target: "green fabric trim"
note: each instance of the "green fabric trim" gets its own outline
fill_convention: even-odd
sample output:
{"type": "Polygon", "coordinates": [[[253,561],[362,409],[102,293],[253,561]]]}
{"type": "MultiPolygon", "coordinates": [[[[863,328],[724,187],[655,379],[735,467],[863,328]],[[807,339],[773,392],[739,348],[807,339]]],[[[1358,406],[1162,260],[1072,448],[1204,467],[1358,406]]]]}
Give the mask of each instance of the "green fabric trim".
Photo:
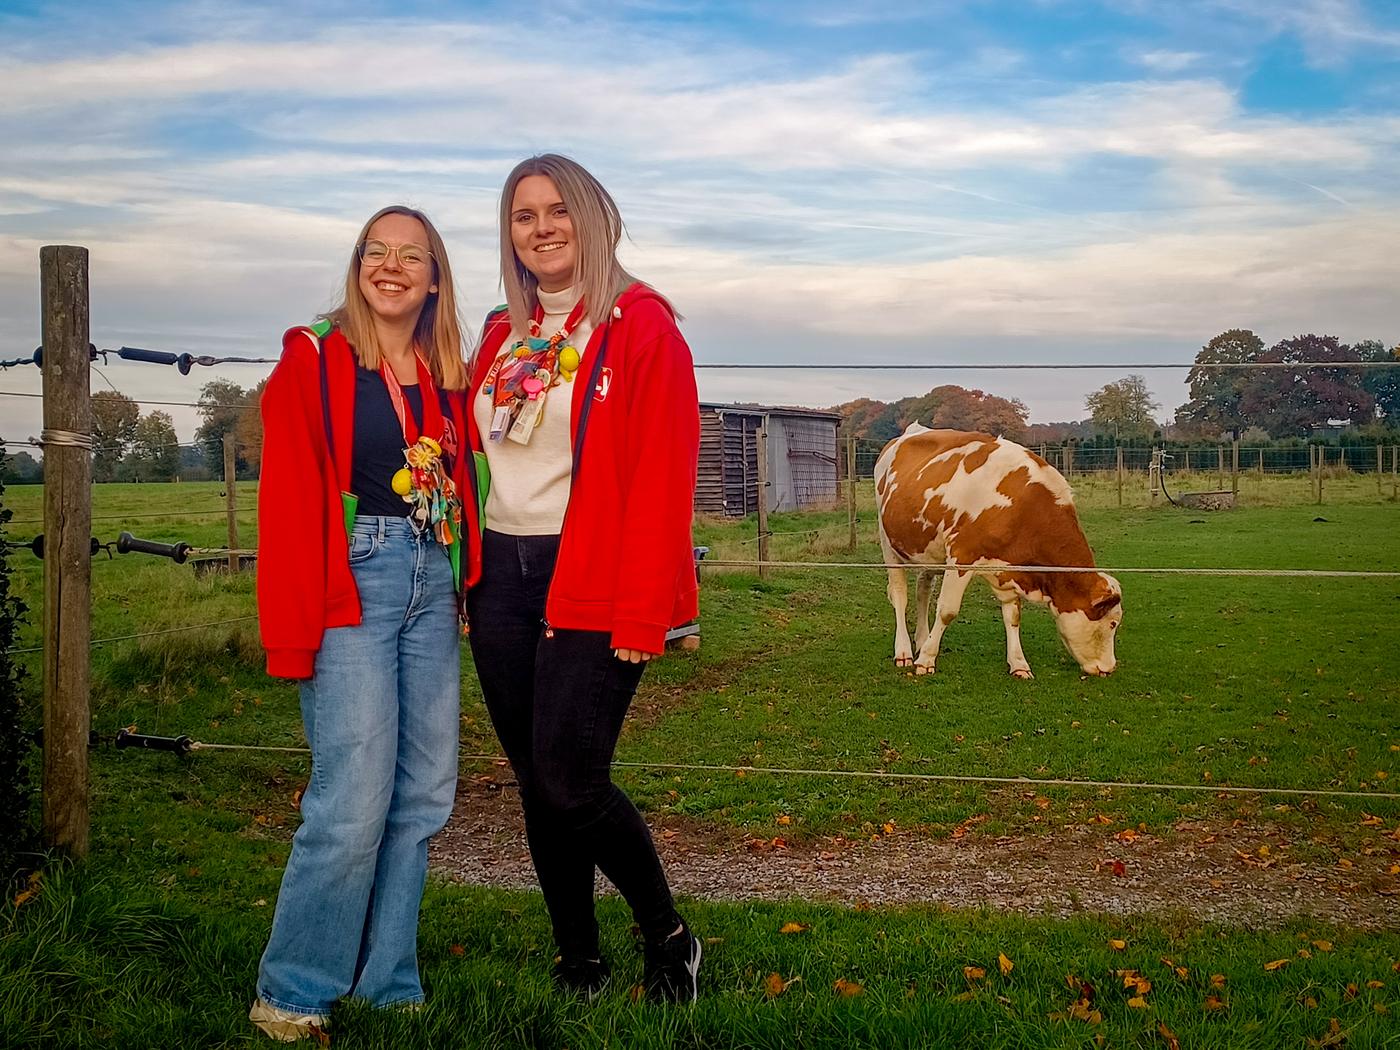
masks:
{"type": "Polygon", "coordinates": [[[328,319],[322,319],[308,326],[311,330],[319,339],[323,339],[334,327],[332,322],[328,319]]]}
{"type": "Polygon", "coordinates": [[[486,455],[483,451],[473,451],[474,462],[476,467],[477,483],[478,520],[481,532],[485,530],[485,508],[487,496],[489,492],[491,476],[489,464],[486,455]]]}

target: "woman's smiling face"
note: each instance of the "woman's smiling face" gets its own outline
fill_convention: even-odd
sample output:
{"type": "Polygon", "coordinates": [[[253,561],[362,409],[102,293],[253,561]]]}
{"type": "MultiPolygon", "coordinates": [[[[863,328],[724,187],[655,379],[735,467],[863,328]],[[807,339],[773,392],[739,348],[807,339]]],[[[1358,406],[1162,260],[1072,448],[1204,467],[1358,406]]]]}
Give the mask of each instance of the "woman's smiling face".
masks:
{"type": "Polygon", "coordinates": [[[530,175],[520,180],[514,192],[510,216],[512,245],[521,264],[537,279],[540,289],[547,292],[563,291],[574,283],[577,258],[577,248],[571,219],[553,180],[546,175],[530,175]]]}
{"type": "Polygon", "coordinates": [[[428,296],[435,288],[435,268],[431,256],[417,265],[406,264],[401,252],[411,260],[426,253],[429,238],[426,228],[417,218],[401,214],[392,213],[379,217],[368,230],[364,244],[377,241],[391,249],[381,261],[366,259],[361,245],[362,257],[359,275],[359,288],[372,312],[381,319],[396,320],[411,317],[416,320],[428,296]],[[411,245],[422,249],[421,253],[408,251],[411,245]]]}

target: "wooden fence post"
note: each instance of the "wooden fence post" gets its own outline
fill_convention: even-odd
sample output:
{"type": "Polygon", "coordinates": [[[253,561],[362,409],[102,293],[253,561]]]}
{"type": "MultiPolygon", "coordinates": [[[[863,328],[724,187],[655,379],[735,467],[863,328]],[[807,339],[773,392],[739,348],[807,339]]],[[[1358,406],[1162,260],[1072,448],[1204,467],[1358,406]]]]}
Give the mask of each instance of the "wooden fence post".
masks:
{"type": "Polygon", "coordinates": [[[857,542],[856,503],[856,443],[854,434],[852,430],[847,436],[847,502],[849,529],[848,551],[855,551],[857,542]]]}
{"type": "Polygon", "coordinates": [[[90,826],[88,740],[90,727],[91,481],[92,416],[90,398],[89,323],[89,253],[84,247],[51,245],[40,248],[43,364],[44,528],[45,545],[43,562],[44,718],[42,817],[44,839],[47,846],[79,858],[88,854],[90,826]]]}
{"type": "Polygon", "coordinates": [[[1392,445],[1392,500],[1400,499],[1400,444],[1392,445]]]}
{"type": "Polygon", "coordinates": [[[1123,503],[1124,463],[1124,456],[1122,446],[1116,446],[1116,466],[1117,498],[1118,506],[1121,507],[1123,503]]]}
{"type": "Polygon", "coordinates": [[[1073,446],[1067,442],[1063,449],[1063,457],[1064,475],[1067,480],[1071,477],[1073,462],[1073,446]]]}
{"type": "Polygon", "coordinates": [[[1237,500],[1239,489],[1240,447],[1238,438],[1232,439],[1231,454],[1231,489],[1233,497],[1237,500]]]}
{"type": "Polygon", "coordinates": [[[223,460],[226,500],[228,540],[228,570],[231,576],[239,571],[236,476],[236,454],[234,433],[226,432],[223,437],[223,460]]]}
{"type": "Polygon", "coordinates": [[[757,555],[759,563],[758,571],[761,579],[766,579],[768,574],[766,563],[769,559],[769,541],[767,496],[769,470],[766,425],[757,430],[757,522],[758,534],[757,555]]]}
{"type": "Polygon", "coordinates": [[[1378,496],[1383,495],[1384,455],[1382,445],[1378,444],[1376,447],[1376,464],[1378,496]]]}

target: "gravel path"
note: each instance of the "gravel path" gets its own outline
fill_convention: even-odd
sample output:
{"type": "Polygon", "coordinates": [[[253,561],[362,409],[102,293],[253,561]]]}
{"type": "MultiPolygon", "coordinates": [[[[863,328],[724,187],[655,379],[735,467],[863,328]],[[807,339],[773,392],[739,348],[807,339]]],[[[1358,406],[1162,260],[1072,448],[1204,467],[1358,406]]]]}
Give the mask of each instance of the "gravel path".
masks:
{"type": "MultiPolygon", "coordinates": [[[[1276,925],[1299,916],[1359,928],[1400,928],[1400,829],[1380,830],[1360,852],[1302,861],[1283,831],[1263,824],[1180,822],[1165,835],[1133,834],[1094,825],[1070,826],[1053,835],[995,838],[979,835],[974,824],[947,838],[897,832],[872,841],[830,837],[806,842],[746,838],[736,832],[710,831],[674,817],[650,822],[664,864],[676,893],[708,900],[816,900],[863,906],[925,903],[1062,916],[1082,912],[1121,914],[1179,912],[1226,925],[1276,925]]],[[[434,869],[466,884],[535,889],[514,784],[489,774],[461,780],[454,818],[432,844],[434,869]]],[[[1325,853],[1314,845],[1309,855],[1325,853]]]]}

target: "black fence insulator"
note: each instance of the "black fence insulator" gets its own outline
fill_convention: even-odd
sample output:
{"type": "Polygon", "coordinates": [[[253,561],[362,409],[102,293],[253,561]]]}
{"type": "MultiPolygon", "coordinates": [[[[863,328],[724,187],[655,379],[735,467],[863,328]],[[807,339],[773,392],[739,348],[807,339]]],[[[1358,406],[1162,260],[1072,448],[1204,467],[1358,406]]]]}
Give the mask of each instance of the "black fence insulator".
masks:
{"type": "MultiPolygon", "coordinates": [[[[28,549],[37,557],[42,560],[44,556],[45,546],[44,536],[41,532],[29,540],[20,542],[0,541],[0,545],[11,550],[28,549]]],[[[95,556],[99,550],[107,550],[110,558],[111,550],[111,544],[102,544],[97,537],[90,537],[90,555],[95,556]]]]}
{"type": "MultiPolygon", "coordinates": [[[[42,368],[43,360],[43,347],[39,346],[35,350],[28,362],[42,368]]],[[[100,353],[104,353],[104,351],[99,351],[94,344],[90,343],[88,355],[89,361],[96,361],[100,353]]],[[[16,359],[16,363],[23,363],[23,359],[16,359]]]]}
{"type": "Polygon", "coordinates": [[[120,359],[167,365],[176,365],[182,375],[188,375],[192,366],[196,361],[195,357],[188,353],[177,354],[172,352],[122,346],[116,351],[120,359]]]}
{"type": "Polygon", "coordinates": [[[175,737],[165,737],[139,734],[122,728],[117,734],[115,740],[115,748],[120,749],[136,748],[150,750],[167,751],[180,754],[190,753],[193,746],[192,738],[187,735],[175,737]]]}
{"type": "Polygon", "coordinates": [[[116,541],[116,551],[120,554],[138,552],[169,558],[178,564],[184,564],[192,547],[189,543],[182,541],[172,544],[168,544],[138,538],[123,530],[116,541]]]}
{"type": "MultiPolygon", "coordinates": [[[[90,730],[88,736],[88,745],[89,749],[96,749],[102,744],[103,740],[96,730],[90,730]]],[[[42,749],[44,737],[43,727],[39,726],[33,730],[30,735],[34,745],[42,749]]]]}

